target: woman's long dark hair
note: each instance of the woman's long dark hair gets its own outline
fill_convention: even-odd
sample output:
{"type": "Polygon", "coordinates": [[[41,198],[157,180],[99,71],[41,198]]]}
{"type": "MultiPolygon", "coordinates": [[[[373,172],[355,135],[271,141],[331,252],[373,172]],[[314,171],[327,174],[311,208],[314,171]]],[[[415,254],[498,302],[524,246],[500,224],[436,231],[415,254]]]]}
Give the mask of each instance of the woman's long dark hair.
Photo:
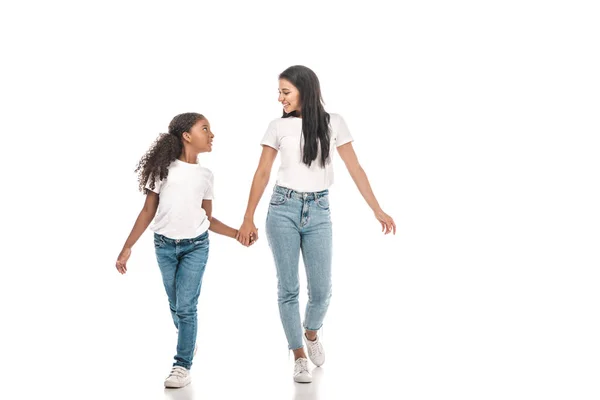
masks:
{"type": "MultiPolygon", "coordinates": [[[[304,144],[302,154],[302,159],[303,163],[310,167],[312,162],[316,160],[320,142],[321,154],[320,164],[324,167],[328,162],[330,155],[330,116],[324,109],[319,80],[316,74],[310,69],[304,66],[298,65],[288,68],[279,75],[279,79],[286,79],[298,89],[300,97],[302,124],[302,132],[304,140],[304,144]]],[[[283,113],[283,118],[299,115],[294,111],[290,113],[283,113]]]]}
{"type": "Polygon", "coordinates": [[[138,175],[139,190],[145,194],[147,193],[146,184],[154,190],[156,182],[166,178],[168,174],[168,166],[176,159],[180,156],[183,150],[183,143],[182,134],[189,131],[198,121],[206,119],[203,115],[196,113],[184,113],[174,117],[170,123],[168,129],[168,133],[162,133],[151,146],[149,150],[142,156],[135,170],[138,175]]]}

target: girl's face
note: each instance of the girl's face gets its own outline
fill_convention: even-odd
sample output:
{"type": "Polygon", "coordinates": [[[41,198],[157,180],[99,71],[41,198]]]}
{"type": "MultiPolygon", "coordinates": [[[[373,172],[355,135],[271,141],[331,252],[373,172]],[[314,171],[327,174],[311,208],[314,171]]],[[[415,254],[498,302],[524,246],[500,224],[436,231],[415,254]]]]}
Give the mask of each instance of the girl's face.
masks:
{"type": "Polygon", "coordinates": [[[199,153],[208,152],[212,152],[212,143],[214,136],[210,128],[210,125],[207,119],[203,119],[196,122],[189,132],[185,132],[183,135],[183,139],[193,148],[193,150],[199,153]]]}
{"type": "Polygon", "coordinates": [[[299,115],[301,113],[300,94],[297,88],[293,85],[286,79],[279,79],[279,96],[278,101],[282,103],[283,107],[285,113],[290,113],[295,110],[299,115]]]}

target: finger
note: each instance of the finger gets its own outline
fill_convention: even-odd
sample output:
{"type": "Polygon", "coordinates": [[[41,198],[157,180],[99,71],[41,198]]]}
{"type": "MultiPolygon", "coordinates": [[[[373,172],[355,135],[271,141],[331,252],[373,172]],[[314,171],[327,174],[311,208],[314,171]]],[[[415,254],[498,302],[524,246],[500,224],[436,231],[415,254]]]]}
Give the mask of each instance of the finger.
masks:
{"type": "Polygon", "coordinates": [[[396,233],[396,226],[394,221],[392,219],[393,234],[395,235],[396,233]]]}
{"type": "Polygon", "coordinates": [[[385,223],[381,221],[380,222],[382,226],[382,232],[384,232],[385,228],[385,223]]]}

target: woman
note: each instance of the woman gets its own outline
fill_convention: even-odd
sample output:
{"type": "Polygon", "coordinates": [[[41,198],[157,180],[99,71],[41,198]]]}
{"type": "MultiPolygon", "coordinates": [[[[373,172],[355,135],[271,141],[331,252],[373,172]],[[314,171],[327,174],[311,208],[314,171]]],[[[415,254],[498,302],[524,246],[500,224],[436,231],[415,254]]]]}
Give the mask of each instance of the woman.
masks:
{"type": "Polygon", "coordinates": [[[283,116],[271,122],[261,143],[263,150],[252,184],[244,220],[237,234],[237,239],[245,246],[258,239],[258,232],[254,222],[254,213],[269,180],[272,166],[278,152],[281,152],[281,165],[278,172],[277,182],[270,201],[266,224],[267,238],[276,264],[278,283],[278,300],[281,320],[289,345],[295,356],[294,381],[308,383],[312,380],[302,342],[303,338],[307,345],[308,355],[317,368],[325,362],[324,349],[316,333],[321,327],[328,307],[331,294],[331,276],[332,232],[329,205],[328,189],[333,182],[332,149],[336,147],[359,191],[373,211],[385,234],[396,231],[394,220],[381,209],[372,191],[367,177],[360,165],[352,146],[352,138],[344,120],[340,115],[327,113],[324,109],[318,78],[312,70],[303,66],[292,66],[279,75],[279,101],[283,106],[283,116]],[[298,273],[299,255],[302,252],[308,283],[308,302],[302,331],[298,301],[299,290],[298,273]]]}

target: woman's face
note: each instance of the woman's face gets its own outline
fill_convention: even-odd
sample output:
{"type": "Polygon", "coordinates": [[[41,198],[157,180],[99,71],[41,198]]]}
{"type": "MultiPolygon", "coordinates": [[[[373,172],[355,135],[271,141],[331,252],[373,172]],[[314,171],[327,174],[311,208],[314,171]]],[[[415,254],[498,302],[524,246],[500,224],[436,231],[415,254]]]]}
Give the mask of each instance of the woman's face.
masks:
{"type": "Polygon", "coordinates": [[[214,136],[211,130],[208,120],[203,119],[196,122],[192,128],[190,129],[189,133],[183,134],[185,135],[189,134],[188,142],[193,148],[193,149],[199,153],[210,152],[212,151],[212,143],[214,136]]]}
{"type": "Polygon", "coordinates": [[[279,96],[278,101],[282,103],[283,107],[285,113],[290,113],[294,111],[301,115],[300,93],[297,88],[293,85],[286,79],[279,79],[279,96]]]}

